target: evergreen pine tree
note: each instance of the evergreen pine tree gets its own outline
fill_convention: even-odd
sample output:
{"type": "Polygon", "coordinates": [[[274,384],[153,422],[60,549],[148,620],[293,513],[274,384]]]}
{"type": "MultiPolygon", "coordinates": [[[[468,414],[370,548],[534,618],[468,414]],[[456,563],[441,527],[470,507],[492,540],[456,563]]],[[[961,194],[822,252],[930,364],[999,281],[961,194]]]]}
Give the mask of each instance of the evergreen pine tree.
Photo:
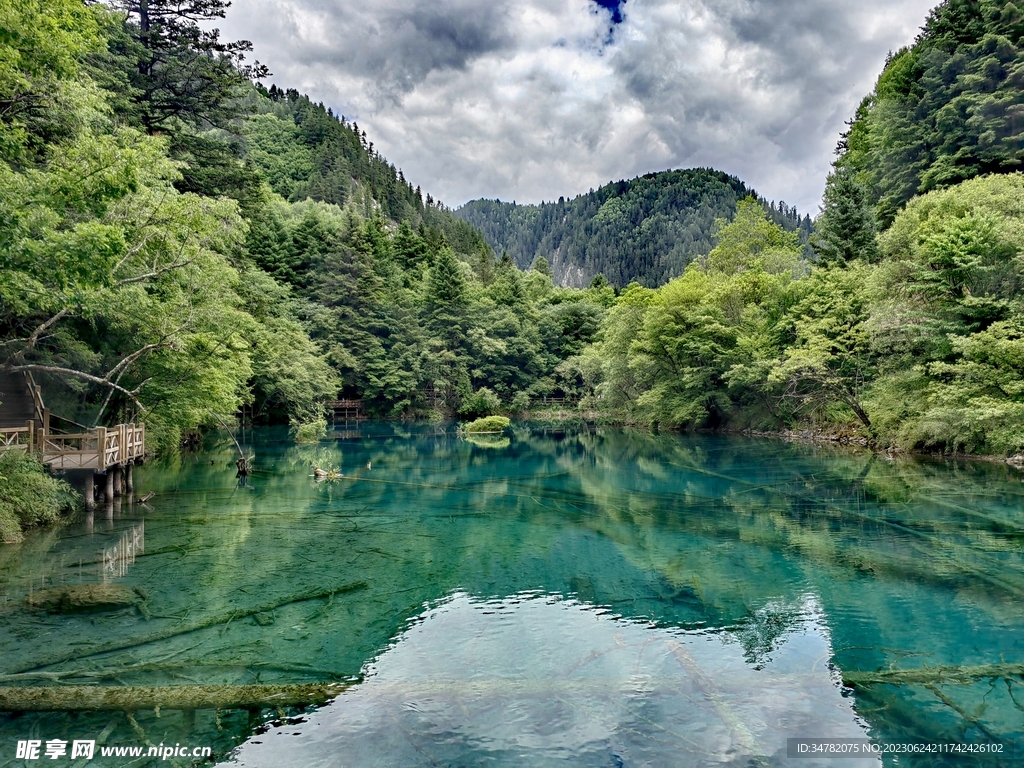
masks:
{"type": "Polygon", "coordinates": [[[816,224],[816,234],[812,239],[812,247],[822,261],[833,263],[847,263],[858,258],[873,262],[877,256],[876,228],[874,215],[870,207],[867,192],[857,179],[854,170],[840,163],[828,177],[823,202],[822,212],[816,224]]]}
{"type": "Polygon", "coordinates": [[[429,326],[438,335],[446,339],[451,349],[456,349],[462,346],[466,310],[468,305],[466,280],[463,274],[461,265],[450,248],[442,248],[436,256],[429,277],[427,289],[427,309],[429,326]]]}

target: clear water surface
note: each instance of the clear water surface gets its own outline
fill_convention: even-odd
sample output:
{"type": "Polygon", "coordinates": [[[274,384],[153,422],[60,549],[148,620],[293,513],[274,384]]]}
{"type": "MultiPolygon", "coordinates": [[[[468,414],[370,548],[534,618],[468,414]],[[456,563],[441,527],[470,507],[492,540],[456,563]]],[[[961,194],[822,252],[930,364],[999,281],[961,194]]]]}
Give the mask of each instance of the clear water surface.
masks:
{"type": "MultiPolygon", "coordinates": [[[[876,743],[979,742],[1003,744],[1001,756],[833,760],[834,765],[1024,765],[1024,714],[1024,486],[1020,473],[998,464],[940,462],[737,437],[661,435],[609,429],[520,426],[512,438],[459,439],[451,428],[367,423],[310,447],[292,444],[285,430],[261,429],[244,434],[259,469],[244,485],[235,480],[231,442],[213,439],[201,452],[143,466],[136,473],[137,492],[157,494],[147,505],[123,502],[62,529],[34,533],[24,544],[0,548],[0,679],[1,684],[147,686],[351,681],[351,687],[326,706],[305,709],[31,713],[0,715],[0,766],[91,762],[16,760],[17,739],[97,739],[104,745],[173,744],[210,745],[216,762],[248,766],[532,766],[827,765],[828,759],[787,759],[787,738],[871,738],[876,743]],[[143,590],[145,606],[83,614],[53,614],[30,608],[28,595],[60,585],[105,582],[143,590]],[[338,464],[342,479],[316,483],[309,464],[316,457],[338,464]],[[876,678],[855,687],[842,684],[869,673],[876,678]]],[[[148,765],[158,760],[95,757],[97,765],[148,765]]]]}

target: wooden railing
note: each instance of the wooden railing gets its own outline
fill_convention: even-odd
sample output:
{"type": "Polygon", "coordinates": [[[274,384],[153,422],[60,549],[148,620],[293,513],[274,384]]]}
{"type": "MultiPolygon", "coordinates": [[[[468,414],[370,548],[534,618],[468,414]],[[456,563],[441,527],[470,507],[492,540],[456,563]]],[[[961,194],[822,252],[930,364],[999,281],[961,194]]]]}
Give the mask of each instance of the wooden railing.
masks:
{"type": "Polygon", "coordinates": [[[31,450],[33,446],[35,438],[35,421],[29,420],[24,427],[12,427],[0,428],[0,453],[11,449],[20,450],[31,450]]]}
{"type": "Polygon", "coordinates": [[[43,463],[49,465],[54,469],[105,469],[107,465],[101,463],[99,429],[90,432],[55,435],[43,434],[39,446],[43,463]]]}
{"type": "Polygon", "coordinates": [[[26,384],[31,396],[33,402],[35,417],[41,424],[43,431],[49,431],[49,412],[44,403],[42,397],[41,387],[36,382],[30,371],[25,371],[26,384]]]}
{"type": "Polygon", "coordinates": [[[327,401],[326,406],[330,411],[334,422],[340,421],[359,420],[363,419],[362,406],[362,401],[358,399],[339,399],[341,400],[327,401]]]}
{"type": "Polygon", "coordinates": [[[535,404],[554,405],[577,405],[580,399],[576,397],[552,396],[544,395],[534,398],[532,402],[535,404]]]}
{"type": "Polygon", "coordinates": [[[54,469],[93,469],[103,471],[112,466],[141,461],[145,453],[145,428],[143,424],[123,424],[112,427],[99,427],[86,432],[66,434],[52,434],[42,431],[35,431],[33,422],[28,422],[26,427],[0,429],[0,451],[11,449],[39,451],[42,462],[54,469]]]}

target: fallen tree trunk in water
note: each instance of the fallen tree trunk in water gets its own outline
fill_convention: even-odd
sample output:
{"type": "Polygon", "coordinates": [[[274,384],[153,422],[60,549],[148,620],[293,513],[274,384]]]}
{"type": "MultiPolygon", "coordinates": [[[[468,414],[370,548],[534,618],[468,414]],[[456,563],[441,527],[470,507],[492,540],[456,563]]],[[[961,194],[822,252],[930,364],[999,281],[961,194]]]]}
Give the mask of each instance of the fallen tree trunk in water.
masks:
{"type": "Polygon", "coordinates": [[[136,647],[215,626],[228,623],[233,620],[271,611],[290,604],[325,598],[365,588],[367,584],[364,580],[326,588],[315,589],[256,606],[226,612],[206,617],[184,625],[176,625],[144,636],[123,640],[119,640],[50,657],[20,668],[8,670],[8,674],[17,674],[35,671],[58,664],[136,647]]]}
{"type": "Polygon", "coordinates": [[[322,704],[332,699],[349,687],[348,683],[311,683],[283,685],[230,685],[143,687],[125,686],[58,686],[0,687],[0,711],[13,712],[85,711],[128,711],[158,708],[172,710],[227,709],[274,707],[322,704]]]}
{"type": "Polygon", "coordinates": [[[897,685],[914,685],[963,684],[985,679],[1024,676],[1024,663],[1008,664],[1003,663],[986,665],[925,667],[905,670],[891,670],[871,672],[845,672],[842,677],[844,685],[855,687],[880,684],[897,685]]]}

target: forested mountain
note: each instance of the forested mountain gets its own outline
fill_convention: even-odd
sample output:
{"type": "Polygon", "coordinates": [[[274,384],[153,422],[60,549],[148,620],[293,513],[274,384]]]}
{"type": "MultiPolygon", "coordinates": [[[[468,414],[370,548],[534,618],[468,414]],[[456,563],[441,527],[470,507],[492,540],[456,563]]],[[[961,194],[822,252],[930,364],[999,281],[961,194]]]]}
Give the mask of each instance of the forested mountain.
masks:
{"type": "Polygon", "coordinates": [[[870,244],[871,237],[858,234],[875,224],[858,212],[867,207],[882,228],[888,227],[912,197],[983,175],[1021,170],[1024,159],[1024,129],[1022,93],[1024,86],[1024,14],[1015,3],[992,0],[948,0],[931,11],[916,42],[890,56],[872,92],[861,103],[838,147],[838,159],[826,192],[826,219],[834,229],[829,235],[832,251],[850,253],[843,241],[853,241],[855,250],[870,244]]]}
{"type": "Polygon", "coordinates": [[[893,448],[1002,453],[1024,453],[1024,187],[1021,106],[1024,102],[1024,62],[1020,53],[1024,21],[1016,6],[981,0],[946,0],[931,13],[916,44],[891,57],[872,94],[862,103],[842,140],[811,241],[817,257],[811,264],[798,260],[797,243],[750,201],[741,201],[734,220],[719,230],[716,246],[704,263],[691,264],[683,275],[654,292],[635,286],[623,291],[601,329],[601,338],[575,361],[583,401],[620,419],[682,427],[817,428],[893,448]]]}
{"type": "MultiPolygon", "coordinates": [[[[572,199],[536,205],[520,205],[493,200],[473,200],[456,210],[457,215],[478,229],[497,253],[507,252],[519,267],[527,270],[539,256],[546,259],[558,284],[582,287],[599,273],[619,287],[634,281],[653,288],[681,274],[695,258],[706,255],[714,246],[716,222],[732,219],[738,200],[756,194],[737,178],[708,168],[654,172],[628,181],[613,182],[572,199]]],[[[809,216],[800,217],[794,207],[764,203],[770,218],[788,230],[800,231],[805,242],[812,228],[809,216]]]]}
{"type": "Polygon", "coordinates": [[[484,240],[474,228],[452,215],[451,211],[405,179],[404,174],[375,150],[365,131],[292,89],[282,91],[275,85],[269,89],[258,88],[252,97],[255,113],[245,119],[243,130],[243,156],[277,194],[292,202],[310,199],[343,207],[350,203],[353,210],[365,219],[379,216],[387,221],[407,224],[423,233],[428,229],[436,230],[434,238],[442,235],[457,253],[475,256],[487,248],[484,240]]]}
{"type": "Polygon", "coordinates": [[[533,396],[557,390],[562,362],[592,340],[615,293],[605,285],[583,292],[557,288],[543,271],[521,272],[507,259],[497,259],[477,231],[409,182],[375,150],[364,131],[293,90],[266,89],[249,79],[267,74],[262,64],[245,65],[246,41],[225,42],[203,26],[226,12],[223,0],[154,1],[119,12],[74,0],[0,1],[0,191],[0,371],[35,374],[55,412],[88,426],[142,418],[158,451],[174,448],[182,431],[228,423],[244,403],[263,421],[318,422],[325,401],[342,395],[362,398],[367,413],[380,416],[469,415],[524,408],[533,396]]]}
{"type": "Polygon", "coordinates": [[[605,419],[676,427],[815,427],[858,435],[884,446],[998,452],[1024,451],[1024,176],[1013,171],[1020,159],[1020,17],[1011,5],[950,0],[934,10],[916,46],[893,57],[843,139],[806,258],[810,221],[786,205],[767,205],[736,179],[708,169],[654,174],[536,207],[475,200],[456,214],[424,194],[378,153],[362,129],[294,91],[253,84],[266,68],[242,60],[249,47],[203,30],[227,8],[223,0],[154,1],[126,13],[70,0],[0,2],[0,309],[0,373],[33,372],[48,388],[51,408],[88,426],[142,417],[158,449],[174,448],[182,431],[227,423],[244,403],[264,422],[317,423],[326,399],[359,396],[372,416],[395,417],[521,413],[540,394],[579,396],[582,410],[605,419]]]}

